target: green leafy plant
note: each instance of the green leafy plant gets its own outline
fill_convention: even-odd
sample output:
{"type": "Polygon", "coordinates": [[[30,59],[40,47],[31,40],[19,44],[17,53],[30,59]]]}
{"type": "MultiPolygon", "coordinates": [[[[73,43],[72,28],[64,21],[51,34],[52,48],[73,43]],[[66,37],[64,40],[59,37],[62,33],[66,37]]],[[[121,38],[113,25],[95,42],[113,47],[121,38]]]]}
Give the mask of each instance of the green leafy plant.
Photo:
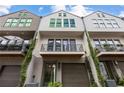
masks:
{"type": "Polygon", "coordinates": [[[58,82],[49,82],[48,85],[48,87],[62,87],[62,83],[58,82]]]}
{"type": "Polygon", "coordinates": [[[97,53],[94,48],[93,49],[90,39],[89,34],[90,33],[86,32],[88,44],[91,55],[92,58],[96,67],[96,71],[97,71],[98,78],[102,86],[105,86],[105,81],[100,71],[99,64],[99,60],[97,56],[96,57],[97,53]]]}
{"type": "Polygon", "coordinates": [[[124,86],[124,79],[120,80],[122,79],[119,79],[118,84],[119,85],[124,86]]]}
{"type": "Polygon", "coordinates": [[[26,75],[27,69],[32,57],[32,52],[34,48],[35,44],[35,40],[31,40],[31,43],[27,53],[21,65],[20,79],[19,86],[24,86],[25,81],[26,79],[26,75]]]}
{"type": "Polygon", "coordinates": [[[115,50],[115,48],[108,44],[105,44],[103,45],[106,51],[111,51],[115,50]]]}

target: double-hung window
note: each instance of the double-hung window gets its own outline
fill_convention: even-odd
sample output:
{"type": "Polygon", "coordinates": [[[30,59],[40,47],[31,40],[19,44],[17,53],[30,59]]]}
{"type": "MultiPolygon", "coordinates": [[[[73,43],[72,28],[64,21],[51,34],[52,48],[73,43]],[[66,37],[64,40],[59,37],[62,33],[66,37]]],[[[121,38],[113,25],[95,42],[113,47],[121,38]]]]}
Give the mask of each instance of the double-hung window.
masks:
{"type": "Polygon", "coordinates": [[[55,20],[56,19],[52,18],[50,20],[50,25],[48,26],[52,27],[55,27],[55,20]]]}
{"type": "Polygon", "coordinates": [[[8,20],[7,18],[6,24],[5,22],[4,27],[10,27],[11,25],[11,23],[13,19],[9,18],[8,20]]]}
{"type": "Polygon", "coordinates": [[[63,23],[64,27],[69,27],[69,23],[68,19],[64,19],[64,25],[63,23]]]}
{"type": "Polygon", "coordinates": [[[26,22],[26,20],[27,19],[23,18],[21,19],[20,20],[19,27],[24,27],[26,22]]]}
{"type": "Polygon", "coordinates": [[[61,19],[57,19],[56,26],[57,27],[61,27],[62,25],[62,20],[61,19]]]}
{"type": "Polygon", "coordinates": [[[70,27],[75,27],[75,20],[74,19],[70,19],[70,27]]]}

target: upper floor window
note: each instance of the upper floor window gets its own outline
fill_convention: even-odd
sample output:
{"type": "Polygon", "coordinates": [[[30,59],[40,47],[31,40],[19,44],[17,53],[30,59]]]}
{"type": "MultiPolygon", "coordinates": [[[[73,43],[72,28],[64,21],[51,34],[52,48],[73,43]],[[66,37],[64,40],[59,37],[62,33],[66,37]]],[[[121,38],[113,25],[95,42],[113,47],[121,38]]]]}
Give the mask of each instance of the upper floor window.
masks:
{"type": "Polygon", "coordinates": [[[70,27],[75,27],[75,23],[74,19],[70,19],[70,27]]]}
{"type": "Polygon", "coordinates": [[[8,20],[7,18],[6,24],[5,22],[4,27],[27,27],[31,26],[32,20],[31,18],[20,18],[22,19],[16,18],[9,18],[8,20]]]}
{"type": "Polygon", "coordinates": [[[62,16],[61,12],[60,14],[59,12],[58,16],[62,16]]]}
{"type": "Polygon", "coordinates": [[[52,18],[50,20],[50,27],[63,27],[61,26],[66,27],[75,27],[75,20],[73,19],[63,19],[63,20],[59,18],[58,19],[52,18]],[[62,26],[62,24],[63,24],[63,25],[62,26]]]}
{"type": "Polygon", "coordinates": [[[99,28],[119,28],[119,26],[115,19],[92,19],[94,27],[99,28]]]}
{"type": "Polygon", "coordinates": [[[50,27],[55,27],[55,20],[56,19],[52,18],[50,20],[50,27]]]}
{"type": "Polygon", "coordinates": [[[64,19],[64,27],[69,27],[69,23],[68,19],[64,19]]]}
{"type": "Polygon", "coordinates": [[[63,16],[66,17],[66,13],[63,13],[63,16]]]}
{"type": "Polygon", "coordinates": [[[56,27],[61,27],[62,24],[61,19],[57,19],[56,27]]]}

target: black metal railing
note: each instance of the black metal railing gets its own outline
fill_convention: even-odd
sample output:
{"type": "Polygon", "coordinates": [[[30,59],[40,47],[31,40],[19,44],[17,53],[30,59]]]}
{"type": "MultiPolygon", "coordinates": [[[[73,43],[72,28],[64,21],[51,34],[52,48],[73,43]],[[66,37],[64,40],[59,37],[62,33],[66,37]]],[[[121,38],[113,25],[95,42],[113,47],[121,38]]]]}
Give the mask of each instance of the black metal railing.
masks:
{"type": "Polygon", "coordinates": [[[42,44],[41,47],[41,52],[82,52],[83,50],[83,45],[81,44],[67,45],[68,46],[60,45],[53,46],[46,44],[42,44]]]}
{"type": "Polygon", "coordinates": [[[101,45],[97,45],[96,48],[97,51],[100,52],[124,52],[124,45],[120,44],[116,45],[110,44],[106,44],[102,46],[101,45]]]}
{"type": "Polygon", "coordinates": [[[29,45],[22,43],[23,44],[15,45],[17,44],[13,45],[7,45],[9,44],[4,45],[1,45],[0,43],[0,51],[6,52],[5,51],[7,52],[12,51],[23,51],[21,52],[26,53],[29,47],[29,45]]]}

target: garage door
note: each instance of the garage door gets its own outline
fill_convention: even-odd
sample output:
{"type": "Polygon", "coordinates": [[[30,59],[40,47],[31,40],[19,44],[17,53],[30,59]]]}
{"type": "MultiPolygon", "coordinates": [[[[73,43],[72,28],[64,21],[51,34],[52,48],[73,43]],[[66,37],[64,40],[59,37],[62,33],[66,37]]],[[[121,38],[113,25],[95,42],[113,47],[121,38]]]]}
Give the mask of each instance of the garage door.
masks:
{"type": "Polygon", "coordinates": [[[118,64],[124,76],[124,62],[118,62],[118,64]]]}
{"type": "Polygon", "coordinates": [[[1,68],[0,79],[0,87],[14,87],[18,85],[19,81],[20,67],[21,66],[4,66],[1,68]]]}
{"type": "Polygon", "coordinates": [[[89,86],[89,82],[87,72],[84,64],[72,64],[68,63],[70,64],[65,63],[67,64],[62,64],[62,78],[63,86],[68,87],[85,87],[89,86]]]}

